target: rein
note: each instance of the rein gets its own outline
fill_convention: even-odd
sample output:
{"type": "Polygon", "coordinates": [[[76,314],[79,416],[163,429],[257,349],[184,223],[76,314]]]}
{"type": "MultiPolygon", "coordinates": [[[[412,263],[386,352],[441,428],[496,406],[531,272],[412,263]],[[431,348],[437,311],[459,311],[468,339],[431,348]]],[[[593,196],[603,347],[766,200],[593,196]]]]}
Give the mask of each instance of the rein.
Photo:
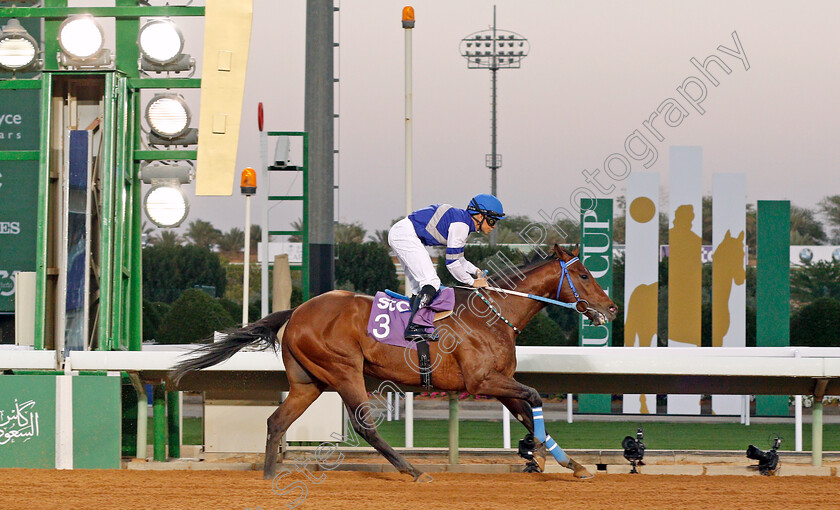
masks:
{"type": "MultiPolygon", "coordinates": [[[[494,287],[483,287],[483,289],[516,296],[524,297],[562,307],[575,309],[578,313],[583,314],[591,309],[588,302],[580,297],[572,281],[568,266],[579,261],[579,257],[575,257],[567,262],[560,260],[561,268],[562,268],[555,299],[553,299],[526,293],[494,287]],[[568,282],[576,301],[575,303],[568,303],[559,301],[559,298],[563,284],[565,278],[568,282]]],[[[515,334],[520,334],[521,330],[516,327],[497,310],[491,304],[481,293],[480,288],[460,286],[462,288],[472,289],[490,309],[495,314],[514,330],[515,334]]]]}

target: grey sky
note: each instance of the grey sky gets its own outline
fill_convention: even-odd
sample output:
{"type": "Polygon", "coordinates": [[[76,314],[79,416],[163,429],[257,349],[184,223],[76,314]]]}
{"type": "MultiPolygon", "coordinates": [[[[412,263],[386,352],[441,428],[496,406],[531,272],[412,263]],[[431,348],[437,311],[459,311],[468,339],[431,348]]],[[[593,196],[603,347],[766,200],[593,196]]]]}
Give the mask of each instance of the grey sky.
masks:
{"type": "MultiPolygon", "coordinates": [[[[840,2],[718,1],[695,3],[666,1],[580,2],[497,0],[498,26],[529,38],[532,50],[520,69],[499,71],[499,151],[503,156],[498,193],[508,212],[537,218],[540,211],[568,205],[571,191],[586,184],[581,171],[601,169],[607,155],[625,152],[624,141],[636,128],[648,135],[659,157],[647,171],[659,172],[662,189],[667,190],[669,145],[701,145],[704,152],[704,193],[710,193],[713,172],[745,172],[749,199],[788,199],[801,206],[812,207],[825,195],[840,193],[834,150],[839,129],[840,51],[840,2]],[[733,71],[728,75],[712,66],[720,86],[709,85],[701,116],[675,90],[690,76],[702,77],[689,58],[703,59],[716,53],[733,71]],[[641,125],[668,97],[679,100],[690,114],[676,127],[659,126],[665,141],[656,141],[641,125]],[[732,32],[736,30],[750,67],[717,49],[719,45],[735,49],[732,32]]],[[[380,0],[344,0],[337,20],[340,48],[337,53],[340,157],[337,166],[339,193],[337,219],[360,222],[370,231],[388,227],[391,220],[404,214],[403,118],[404,36],[399,17],[404,3],[380,0]]],[[[464,206],[475,193],[489,192],[490,180],[483,158],[489,152],[490,72],[468,69],[458,50],[460,38],[491,25],[493,1],[417,0],[414,34],[414,207],[443,202],[464,206]]],[[[303,130],[305,1],[256,0],[237,169],[260,165],[256,111],[259,100],[265,103],[268,130],[303,130]]],[[[245,205],[237,184],[233,197],[191,197],[190,222],[201,217],[223,230],[243,226],[245,205]]],[[[272,209],[271,229],[281,229],[300,216],[299,210],[286,206],[272,209]]],[[[623,194],[624,185],[603,176],[603,185],[616,184],[615,196],[623,194]]],[[[194,39],[187,46],[200,59],[202,46],[194,39]]],[[[277,178],[273,193],[289,185],[277,178]]],[[[255,222],[261,215],[256,200],[252,212],[255,222]]],[[[644,170],[641,162],[633,161],[632,171],[644,170]]]]}

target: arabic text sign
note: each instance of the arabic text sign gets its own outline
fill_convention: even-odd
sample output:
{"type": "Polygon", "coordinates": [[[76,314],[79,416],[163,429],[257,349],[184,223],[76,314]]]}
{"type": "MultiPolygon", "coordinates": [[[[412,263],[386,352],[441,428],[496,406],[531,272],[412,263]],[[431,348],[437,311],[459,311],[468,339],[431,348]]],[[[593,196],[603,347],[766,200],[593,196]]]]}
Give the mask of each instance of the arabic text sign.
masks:
{"type": "Polygon", "coordinates": [[[0,409],[0,447],[18,441],[26,442],[40,435],[39,420],[39,415],[36,409],[36,403],[33,399],[22,403],[15,399],[14,407],[9,410],[0,409]]]}
{"type": "Polygon", "coordinates": [[[49,375],[14,375],[12,376],[0,376],[0,468],[51,468],[55,467],[56,377],[49,375]]]}

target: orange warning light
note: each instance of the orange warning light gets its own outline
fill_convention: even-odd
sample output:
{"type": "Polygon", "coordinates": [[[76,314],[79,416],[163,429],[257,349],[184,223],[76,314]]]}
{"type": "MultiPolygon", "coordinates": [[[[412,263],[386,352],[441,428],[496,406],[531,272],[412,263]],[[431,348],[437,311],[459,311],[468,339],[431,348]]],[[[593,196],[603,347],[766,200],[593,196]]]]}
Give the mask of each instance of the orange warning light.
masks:
{"type": "Polygon", "coordinates": [[[256,194],[257,184],[256,178],[256,174],[253,168],[248,167],[243,170],[241,177],[241,193],[245,195],[252,195],[256,194]]]}
{"type": "Polygon", "coordinates": [[[404,6],[402,13],[402,24],[403,28],[414,28],[415,22],[415,15],[414,10],[412,6],[404,6]]]}

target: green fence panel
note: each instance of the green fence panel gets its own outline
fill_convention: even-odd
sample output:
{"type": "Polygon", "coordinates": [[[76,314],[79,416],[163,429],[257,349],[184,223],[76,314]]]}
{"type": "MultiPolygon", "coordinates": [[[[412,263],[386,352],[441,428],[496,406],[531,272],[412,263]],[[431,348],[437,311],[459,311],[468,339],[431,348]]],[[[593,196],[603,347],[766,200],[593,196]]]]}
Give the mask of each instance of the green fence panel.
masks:
{"type": "MultiPolygon", "coordinates": [[[[765,201],[759,200],[757,206],[757,264],[756,287],[756,346],[761,347],[785,347],[790,345],[790,206],[790,201],[765,201]]],[[[756,399],[756,414],[766,416],[789,416],[789,400],[787,396],[776,396],[758,395],[756,399]]]]}
{"type": "Polygon", "coordinates": [[[121,457],[121,394],[120,377],[112,376],[78,376],[73,378],[73,451],[74,469],[119,469],[121,457]]]}
{"type": "Polygon", "coordinates": [[[55,468],[56,388],[56,377],[48,375],[0,375],[0,468],[55,468]]]}

